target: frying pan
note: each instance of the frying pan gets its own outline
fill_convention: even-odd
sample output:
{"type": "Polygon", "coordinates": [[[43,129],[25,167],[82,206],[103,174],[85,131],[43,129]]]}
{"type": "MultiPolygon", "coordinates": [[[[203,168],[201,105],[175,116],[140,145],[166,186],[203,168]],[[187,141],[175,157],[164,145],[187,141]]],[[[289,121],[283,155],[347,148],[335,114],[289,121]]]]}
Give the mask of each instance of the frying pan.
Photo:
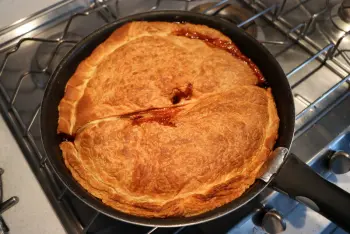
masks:
{"type": "Polygon", "coordinates": [[[63,59],[56,69],[47,85],[41,108],[41,131],[43,144],[48,158],[58,176],[69,189],[84,202],[95,209],[113,218],[134,224],[165,227],[190,225],[205,222],[222,216],[239,208],[255,197],[267,186],[280,191],[305,204],[339,225],[350,232],[350,195],[321,177],[305,164],[292,154],[287,153],[291,145],[294,131],[295,113],[292,93],[286,76],[273,56],[258,42],[233,24],[215,17],[211,17],[196,13],[181,11],[159,11],[139,14],[127,17],[107,25],[97,30],[77,44],[63,59]],[[130,21],[153,21],[186,22],[206,25],[216,29],[231,38],[244,54],[251,59],[260,69],[272,89],[280,119],[279,135],[274,150],[275,158],[271,163],[268,172],[259,179],[239,198],[223,206],[203,214],[192,217],[166,218],[144,218],[122,213],[104,204],[98,199],[91,195],[75,181],[63,162],[59,144],[63,140],[57,135],[58,105],[64,94],[64,90],[67,82],[81,61],[91,54],[94,48],[107,39],[113,31],[130,21]]]}

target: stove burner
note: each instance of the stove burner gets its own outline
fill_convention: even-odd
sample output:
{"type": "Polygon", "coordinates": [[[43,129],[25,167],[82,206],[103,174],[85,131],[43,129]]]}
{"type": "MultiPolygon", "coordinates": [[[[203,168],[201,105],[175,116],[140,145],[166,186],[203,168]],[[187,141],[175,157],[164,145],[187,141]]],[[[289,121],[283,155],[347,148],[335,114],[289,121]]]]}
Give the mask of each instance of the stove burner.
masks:
{"type": "Polygon", "coordinates": [[[4,172],[4,171],[1,167],[0,169],[0,208],[0,233],[8,233],[9,231],[9,229],[2,217],[1,214],[5,211],[9,209],[19,202],[19,198],[16,196],[14,196],[10,198],[4,202],[2,202],[3,200],[3,194],[2,177],[1,177],[4,172]]]}
{"type": "MultiPolygon", "coordinates": [[[[320,31],[324,33],[328,40],[334,43],[336,43],[344,34],[350,30],[350,21],[349,23],[350,18],[348,18],[347,17],[348,12],[350,17],[350,8],[344,6],[344,2],[336,5],[330,10],[329,10],[320,23],[321,24],[317,26],[320,31]]],[[[349,6],[350,7],[350,4],[348,4],[349,6]]]]}
{"type": "Polygon", "coordinates": [[[334,25],[340,30],[344,32],[346,32],[350,30],[350,1],[348,1],[344,0],[342,4],[339,4],[335,5],[331,11],[331,19],[334,25]]]}
{"type": "MultiPolygon", "coordinates": [[[[208,11],[207,14],[210,15],[216,16],[233,23],[237,25],[238,24],[254,16],[254,13],[251,12],[245,9],[238,5],[228,4],[224,4],[224,5],[217,7],[214,8],[208,11]]],[[[190,11],[197,12],[202,12],[216,4],[216,2],[212,2],[210,3],[206,3],[198,5],[190,10],[190,11]]],[[[255,38],[257,35],[257,26],[255,22],[253,20],[253,22],[249,24],[244,28],[248,28],[245,31],[255,38]]]]}
{"type": "MultiPolygon", "coordinates": [[[[59,48],[55,52],[56,46],[57,48],[57,43],[41,43],[37,50],[35,55],[35,59],[33,59],[32,66],[32,70],[41,70],[46,69],[47,73],[50,75],[57,66],[61,60],[70,50],[73,46],[75,45],[71,43],[67,43],[61,44],[59,48]]],[[[47,76],[41,74],[35,75],[35,73],[32,77],[34,83],[40,88],[44,89],[48,80],[47,76]]],[[[65,37],[66,39],[78,41],[83,37],[77,34],[68,32],[65,37]]],[[[55,40],[61,37],[61,33],[58,33],[46,38],[51,40],[55,40]]]]}
{"type": "Polygon", "coordinates": [[[350,23],[350,0],[343,0],[343,1],[340,7],[339,6],[339,10],[338,13],[340,18],[344,21],[348,23],[350,23]]]}

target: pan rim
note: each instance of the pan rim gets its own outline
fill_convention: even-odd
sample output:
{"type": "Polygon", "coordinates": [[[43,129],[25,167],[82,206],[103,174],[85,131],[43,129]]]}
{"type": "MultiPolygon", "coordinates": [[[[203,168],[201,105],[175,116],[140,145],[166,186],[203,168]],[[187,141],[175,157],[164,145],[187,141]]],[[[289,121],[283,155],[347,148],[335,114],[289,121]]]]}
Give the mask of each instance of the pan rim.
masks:
{"type": "MultiPolygon", "coordinates": [[[[54,158],[50,156],[50,152],[43,136],[43,132],[45,132],[43,121],[44,117],[44,112],[41,112],[41,125],[40,129],[41,133],[41,140],[44,146],[44,150],[47,158],[57,176],[68,189],[77,197],[87,205],[91,207],[97,211],[115,219],[128,223],[151,227],[176,227],[187,226],[207,222],[218,218],[235,211],[250,201],[260,193],[264,189],[268,186],[268,184],[257,179],[253,185],[250,186],[257,191],[245,191],[246,196],[238,198],[222,206],[197,216],[190,217],[170,218],[149,218],[130,215],[114,209],[105,204],[99,199],[89,193],[70,175],[70,180],[66,180],[67,176],[63,173],[60,170],[53,162],[54,158]],[[83,196],[79,194],[82,189],[88,197],[83,196]]],[[[233,24],[218,18],[216,18],[202,14],[185,11],[163,10],[165,11],[154,11],[132,15],[107,24],[93,32],[76,44],[63,58],[53,73],[46,87],[44,96],[40,107],[46,106],[48,101],[47,97],[53,87],[52,85],[59,75],[61,70],[70,58],[74,52],[82,48],[90,38],[93,38],[99,35],[108,29],[113,28],[114,30],[131,21],[139,21],[143,18],[147,18],[152,16],[156,17],[165,14],[169,16],[179,17],[200,18],[204,20],[211,21],[219,25],[227,25],[239,31],[251,40],[256,41],[255,39],[233,24]]],[[[267,56],[272,56],[268,50],[262,46],[259,46],[267,56]]],[[[283,146],[289,149],[293,140],[290,140],[288,144],[283,146]]],[[[275,62],[275,67],[283,72],[276,60],[275,62]]],[[[167,20],[158,20],[162,22],[167,20]]],[[[294,121],[293,123],[293,130],[294,128],[294,121]]],[[[291,139],[294,138],[292,134],[291,139]]]]}

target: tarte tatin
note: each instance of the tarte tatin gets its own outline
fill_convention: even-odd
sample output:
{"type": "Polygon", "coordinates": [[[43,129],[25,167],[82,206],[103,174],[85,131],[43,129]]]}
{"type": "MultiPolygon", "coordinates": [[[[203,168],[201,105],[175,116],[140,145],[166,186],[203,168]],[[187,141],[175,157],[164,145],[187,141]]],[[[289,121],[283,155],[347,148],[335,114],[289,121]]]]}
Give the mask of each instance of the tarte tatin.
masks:
{"type": "Polygon", "coordinates": [[[203,25],[185,24],[161,22],[131,22],[118,29],[104,42],[97,47],[89,57],[82,61],[66,85],[65,94],[59,105],[58,133],[63,133],[74,137],[74,141],[64,141],[60,145],[65,163],[74,177],[87,191],[115,209],[129,214],[146,217],[159,217],[192,216],[208,211],[227,203],[241,196],[263,172],[263,165],[268,160],[278,135],[279,119],[270,88],[265,88],[264,77],[252,61],[243,55],[230,39],[218,31],[203,25]]]}

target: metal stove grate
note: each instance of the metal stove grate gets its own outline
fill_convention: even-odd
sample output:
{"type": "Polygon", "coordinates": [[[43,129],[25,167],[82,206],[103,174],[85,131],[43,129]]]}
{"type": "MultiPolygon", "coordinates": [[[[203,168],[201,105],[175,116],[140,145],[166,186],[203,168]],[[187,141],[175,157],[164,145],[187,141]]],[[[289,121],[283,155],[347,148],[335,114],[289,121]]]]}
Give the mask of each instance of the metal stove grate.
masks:
{"type": "MultiPolygon", "coordinates": [[[[48,28],[48,24],[37,24],[32,27],[23,28],[25,22],[32,22],[40,16],[34,15],[27,19],[0,32],[3,37],[0,41],[0,53],[4,54],[0,69],[0,80],[5,78],[4,72],[11,56],[17,53],[25,43],[51,43],[54,48],[46,64],[40,69],[30,69],[20,75],[16,85],[11,91],[0,82],[0,104],[3,115],[11,128],[28,161],[66,229],[70,233],[87,233],[101,214],[97,212],[92,215],[88,222],[82,222],[80,216],[72,209],[71,200],[71,195],[54,174],[52,169],[41,149],[40,140],[32,131],[33,124],[37,121],[40,110],[40,101],[38,101],[30,117],[24,117],[23,112],[18,110],[15,105],[23,83],[33,75],[43,75],[48,79],[50,75],[50,69],[59,49],[67,44],[72,45],[78,41],[69,38],[69,32],[75,20],[82,17],[89,17],[93,14],[97,14],[107,23],[117,19],[121,16],[120,1],[95,1],[88,3],[85,8],[73,8],[74,15],[61,17],[61,21],[65,20],[65,26],[60,35],[57,39],[52,39],[37,37],[31,37],[31,31],[48,28]],[[11,35],[11,40],[4,40],[11,35]],[[11,30],[21,28],[19,31],[11,30]]],[[[301,1],[294,7],[287,9],[287,1],[283,0],[278,3],[267,5],[260,1],[239,0],[256,14],[236,26],[247,29],[255,20],[262,20],[283,33],[284,37],[280,40],[258,39],[268,47],[283,47],[281,51],[286,51],[293,45],[298,45],[311,55],[286,73],[286,77],[290,78],[304,69],[315,61],[319,61],[321,66],[325,66],[342,78],[313,101],[296,92],[294,98],[305,105],[296,115],[297,127],[296,132],[297,136],[344,98],[349,95],[348,84],[350,80],[349,71],[350,60],[346,49],[340,49],[342,44],[347,38],[350,32],[346,32],[335,42],[330,42],[322,46],[314,42],[310,35],[316,21],[329,7],[329,0],[325,1],[325,6],[316,13],[309,13],[309,17],[296,25],[291,25],[287,19],[291,12],[298,8],[304,8],[308,1],[301,1]],[[339,89],[344,91],[322,109],[323,102],[339,89]],[[337,58],[342,57],[342,62],[337,58]]],[[[216,9],[215,14],[229,6],[232,2],[227,0],[223,0],[201,12],[207,15],[211,10],[216,9]]],[[[180,0],[172,0],[178,4],[182,3],[181,9],[189,10],[191,5],[202,1],[180,0]]],[[[162,9],[162,4],[166,0],[157,0],[147,11],[162,9]]],[[[154,233],[158,228],[147,228],[140,231],[148,233],[154,233]]],[[[293,90],[302,82],[310,76],[292,85],[293,90]]],[[[174,233],[181,233],[186,228],[177,228],[174,233]]],[[[64,1],[64,4],[71,4],[75,1],[64,1]]],[[[281,52],[274,54],[277,58],[281,52]]],[[[49,11],[44,17],[50,16],[49,11]]]]}

